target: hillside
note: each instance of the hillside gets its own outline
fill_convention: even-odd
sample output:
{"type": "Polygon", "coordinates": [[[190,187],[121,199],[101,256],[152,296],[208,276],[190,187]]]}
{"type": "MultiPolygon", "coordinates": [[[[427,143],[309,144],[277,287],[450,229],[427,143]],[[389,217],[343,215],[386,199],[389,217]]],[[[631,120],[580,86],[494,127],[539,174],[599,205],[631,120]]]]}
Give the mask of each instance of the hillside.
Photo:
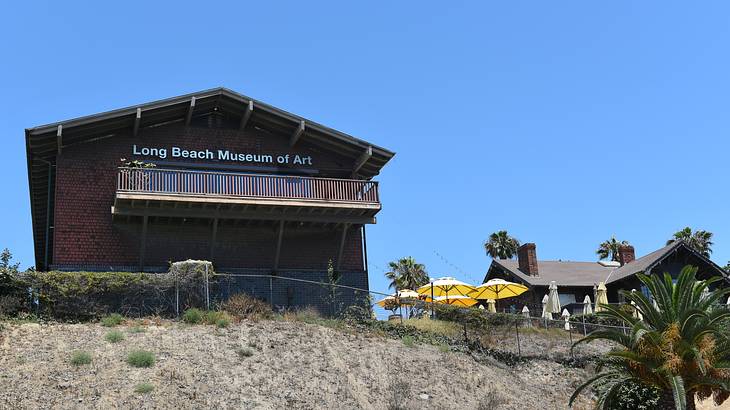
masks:
{"type": "MultiPolygon", "coordinates": [[[[510,366],[487,356],[478,358],[466,353],[450,351],[445,347],[390,338],[377,332],[334,328],[292,320],[244,321],[222,329],[203,325],[189,325],[162,320],[123,324],[115,328],[123,333],[124,340],[112,344],[103,337],[111,330],[98,324],[66,324],[4,323],[0,338],[0,408],[201,408],[342,408],[393,409],[397,408],[566,409],[567,400],[575,385],[585,378],[587,371],[564,366],[553,360],[534,360],[510,366]],[[136,348],[155,353],[156,362],[151,368],[133,368],[124,361],[128,353],[136,348]],[[88,351],[92,358],[91,364],[75,366],[69,362],[73,351],[88,351]],[[135,393],[135,386],[148,382],[154,389],[148,393],[135,393]]],[[[582,398],[576,409],[591,408],[589,398],[582,398]]]]}

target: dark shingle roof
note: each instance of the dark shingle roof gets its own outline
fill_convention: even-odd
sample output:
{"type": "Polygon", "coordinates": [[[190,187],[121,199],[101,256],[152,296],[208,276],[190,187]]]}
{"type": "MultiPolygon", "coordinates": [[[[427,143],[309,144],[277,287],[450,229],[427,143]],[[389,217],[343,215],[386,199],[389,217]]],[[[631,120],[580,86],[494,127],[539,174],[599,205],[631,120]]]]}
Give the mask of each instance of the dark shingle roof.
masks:
{"type": "Polygon", "coordinates": [[[518,269],[518,260],[495,260],[492,262],[501,266],[512,274],[530,285],[545,286],[549,285],[550,281],[556,281],[557,285],[568,286],[593,286],[593,284],[606,280],[607,276],[616,268],[604,266],[596,262],[551,261],[538,261],[538,268],[539,276],[529,276],[518,269]]]}

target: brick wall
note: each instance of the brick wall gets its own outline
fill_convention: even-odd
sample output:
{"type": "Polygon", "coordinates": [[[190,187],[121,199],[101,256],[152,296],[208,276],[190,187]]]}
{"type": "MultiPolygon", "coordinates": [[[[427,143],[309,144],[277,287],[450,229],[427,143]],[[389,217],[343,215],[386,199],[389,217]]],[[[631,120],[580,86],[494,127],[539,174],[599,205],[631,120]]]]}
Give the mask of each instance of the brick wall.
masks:
{"type": "MultiPolygon", "coordinates": [[[[169,148],[166,162],[177,161],[169,156],[172,145],[187,149],[227,149],[232,151],[268,154],[289,151],[313,157],[313,175],[345,177],[353,167],[352,160],[301,142],[291,151],[288,146],[288,136],[278,136],[256,129],[242,131],[230,129],[213,129],[202,126],[169,125],[139,132],[139,136],[123,135],[65,147],[57,163],[53,251],[51,267],[59,269],[108,269],[138,266],[140,253],[141,222],[137,220],[112,222],[111,208],[114,202],[117,168],[122,158],[157,162],[158,158],[132,156],[132,145],[169,148]]],[[[209,223],[192,221],[182,224],[150,219],[145,256],[145,269],[152,271],[164,269],[169,261],[193,258],[210,259],[212,229],[209,223]]],[[[217,267],[249,269],[269,269],[273,267],[277,233],[275,224],[255,224],[251,226],[240,226],[222,221],[219,225],[213,260],[217,267]]],[[[282,245],[280,267],[289,271],[326,269],[327,259],[336,259],[341,232],[330,228],[286,225],[282,245]]],[[[360,227],[353,227],[347,235],[341,269],[363,271],[362,246],[360,227]]],[[[180,159],[181,163],[211,164],[210,162],[180,159]]],[[[286,168],[277,170],[286,174],[286,168]]]]}

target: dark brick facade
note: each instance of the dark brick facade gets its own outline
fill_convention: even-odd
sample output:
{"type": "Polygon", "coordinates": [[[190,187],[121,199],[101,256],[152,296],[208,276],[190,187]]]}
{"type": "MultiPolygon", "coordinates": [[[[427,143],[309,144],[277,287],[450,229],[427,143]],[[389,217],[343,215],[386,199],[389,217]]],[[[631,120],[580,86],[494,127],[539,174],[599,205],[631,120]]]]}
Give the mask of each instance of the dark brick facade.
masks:
{"type": "MultiPolygon", "coordinates": [[[[209,127],[206,122],[201,121],[190,126],[175,124],[142,130],[136,138],[131,133],[68,146],[57,159],[55,203],[51,268],[66,270],[138,270],[142,229],[141,217],[113,221],[111,210],[116,194],[117,169],[122,158],[157,162],[159,167],[209,167],[216,170],[232,169],[251,172],[307,175],[329,177],[348,177],[353,167],[352,161],[303,141],[290,150],[288,136],[275,135],[259,129],[249,127],[245,130],[209,127]],[[217,149],[264,154],[293,153],[312,157],[312,166],[296,169],[272,165],[257,168],[239,163],[169,158],[132,156],[132,148],[135,143],[139,147],[178,147],[194,150],[217,149]]],[[[269,273],[273,271],[279,225],[277,221],[219,221],[215,243],[211,246],[213,220],[202,218],[175,220],[157,217],[149,219],[143,265],[146,271],[167,270],[168,262],[189,259],[211,259],[218,272],[236,272],[253,271],[269,273]]],[[[342,232],[342,227],[292,222],[284,225],[278,275],[288,275],[319,280],[325,279],[328,260],[336,263],[342,232]]],[[[345,240],[340,268],[348,284],[367,288],[362,225],[352,225],[349,229],[345,240]]],[[[292,294],[292,282],[274,292],[274,303],[282,306],[301,304],[307,295],[292,294]]],[[[252,280],[246,285],[238,281],[235,285],[241,289],[249,285],[265,296],[270,293],[268,278],[263,286],[252,280]]]]}

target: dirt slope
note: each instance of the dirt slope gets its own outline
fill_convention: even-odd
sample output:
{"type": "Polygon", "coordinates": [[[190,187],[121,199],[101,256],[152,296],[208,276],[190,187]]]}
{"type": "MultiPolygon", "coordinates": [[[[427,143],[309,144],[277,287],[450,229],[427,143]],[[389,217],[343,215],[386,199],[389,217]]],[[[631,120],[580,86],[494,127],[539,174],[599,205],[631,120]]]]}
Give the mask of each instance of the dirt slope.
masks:
{"type": "MultiPolygon", "coordinates": [[[[566,409],[567,400],[575,385],[586,376],[582,370],[571,369],[549,361],[537,361],[511,369],[498,362],[478,363],[466,354],[440,351],[437,347],[426,345],[406,346],[403,342],[368,334],[357,334],[299,322],[275,321],[245,322],[223,329],[206,326],[188,326],[171,322],[145,326],[144,333],[133,333],[130,326],[118,326],[127,338],[118,344],[107,343],[103,336],[110,330],[97,324],[6,325],[0,344],[0,408],[202,408],[333,408],[348,409],[425,408],[566,409]],[[134,349],[145,349],[155,353],[157,361],[152,368],[134,369],[124,362],[127,353],[134,349]],[[92,364],[76,367],[68,363],[73,350],[86,350],[93,355],[92,364]],[[134,386],[144,382],[152,383],[156,389],[148,394],[134,393],[134,386]],[[235,350],[244,347],[254,351],[250,357],[240,357],[235,350]]],[[[590,408],[588,398],[574,408],[590,408]]]]}

